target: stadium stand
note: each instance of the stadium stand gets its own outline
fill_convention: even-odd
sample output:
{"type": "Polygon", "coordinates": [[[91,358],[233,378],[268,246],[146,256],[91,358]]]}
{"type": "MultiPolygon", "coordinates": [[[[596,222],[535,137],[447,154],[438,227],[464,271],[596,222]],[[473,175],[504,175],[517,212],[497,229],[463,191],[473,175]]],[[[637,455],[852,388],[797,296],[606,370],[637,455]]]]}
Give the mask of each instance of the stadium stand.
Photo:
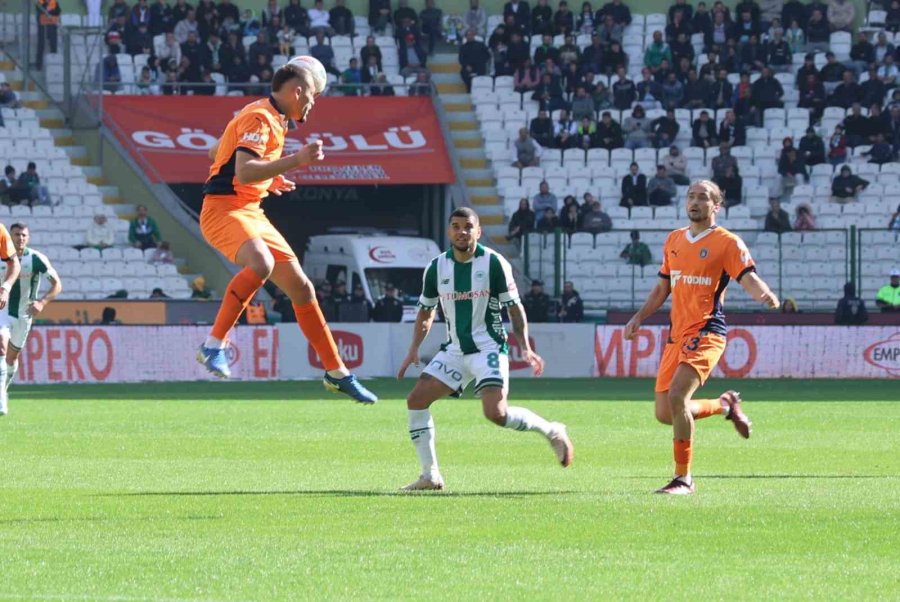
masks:
{"type": "MultiPolygon", "coordinates": [[[[848,151],[846,166],[870,183],[855,201],[842,204],[831,202],[833,180],[844,164],[821,163],[811,166],[808,184],[800,181],[793,188],[783,187],[778,168],[783,139],[792,137],[795,149],[810,125],[828,146],[829,137],[852,109],[828,105],[819,120],[811,119],[810,109],[798,107],[799,95],[794,74],[804,64],[804,52],[794,52],[790,71],[774,75],[784,89],[783,107],[764,108],[759,123],[746,123],[746,144],[731,146],[743,179],[742,202],[720,213],[720,223],[741,233],[784,297],[796,297],[804,307],[830,308],[849,275],[849,227],[859,228],[862,287],[871,292],[900,258],[898,233],[887,230],[889,218],[897,206],[900,165],[895,161],[897,144],[894,140],[890,161],[880,164],[870,163],[871,144],[858,144],[848,151]],[[780,197],[792,219],[797,206],[808,205],[816,217],[818,230],[778,234],[761,231],[771,197],[780,197]]],[[[595,235],[583,232],[565,236],[560,258],[555,254],[553,235],[531,235],[526,252],[528,275],[545,279],[555,275],[556,264],[562,271],[561,278],[574,280],[587,305],[595,308],[639,304],[656,280],[658,252],[667,231],[685,224],[676,207],[620,207],[620,183],[633,160],[649,178],[667,149],[643,148],[544,148],[539,167],[515,168],[516,154],[514,142],[521,127],[527,128],[543,106],[529,92],[515,92],[508,71],[473,78],[471,94],[487,154],[491,162],[499,200],[508,219],[518,207],[521,197],[533,198],[544,179],[560,201],[569,194],[580,200],[585,192],[592,192],[612,219],[615,231],[595,235]],[[653,263],[643,268],[628,265],[618,256],[632,229],[644,231],[643,239],[655,253],[653,263]]],[[[693,178],[712,178],[712,161],[719,149],[691,147],[691,126],[703,110],[713,116],[717,131],[731,103],[724,107],[674,107],[680,129],[675,141],[688,159],[687,174],[693,178]]],[[[645,51],[653,41],[653,31],[666,31],[669,16],[662,14],[633,14],[631,23],[623,29],[623,46],[630,60],[626,73],[629,80],[641,82],[645,51]]],[[[637,104],[645,104],[650,121],[665,114],[661,99],[642,99],[621,110],[595,106],[594,120],[607,110],[622,125],[637,104]]],[[[830,46],[838,60],[850,60],[850,33],[833,32],[830,46]]],[[[690,37],[695,58],[691,68],[702,69],[708,59],[701,32],[690,37]]],[[[889,43],[894,36],[884,30],[878,11],[873,11],[863,28],[870,33],[886,33],[889,43]]],[[[601,83],[611,90],[619,76],[594,74],[593,84],[601,83]]],[[[591,34],[583,31],[576,39],[581,53],[591,44],[591,34]]],[[[729,304],[752,307],[753,301],[735,294],[729,304]]],[[[489,16],[488,33],[495,32],[503,17],[489,16]]],[[[530,54],[533,58],[542,41],[537,35],[531,37],[530,54]]],[[[733,86],[739,83],[740,74],[732,68],[727,77],[733,86]]],[[[826,62],[825,54],[818,52],[813,60],[820,69],[826,62]]],[[[565,42],[563,35],[555,35],[552,43],[558,50],[565,42]]],[[[751,83],[760,78],[758,70],[750,74],[751,83]]],[[[869,74],[863,71],[858,82],[865,83],[869,74]]],[[[557,122],[558,111],[551,111],[551,121],[557,122]]],[[[577,81],[584,81],[585,72],[581,69],[577,81]]],[[[571,101],[571,84],[564,94],[571,101]]],[[[894,103],[886,94],[881,103],[894,103]]],[[[685,187],[679,187],[679,198],[683,198],[685,187]]]]}

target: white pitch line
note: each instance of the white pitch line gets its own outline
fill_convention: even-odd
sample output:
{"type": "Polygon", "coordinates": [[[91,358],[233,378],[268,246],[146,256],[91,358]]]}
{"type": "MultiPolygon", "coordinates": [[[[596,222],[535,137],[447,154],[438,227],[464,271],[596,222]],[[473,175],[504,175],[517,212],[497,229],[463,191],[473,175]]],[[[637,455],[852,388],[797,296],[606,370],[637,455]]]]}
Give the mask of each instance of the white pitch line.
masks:
{"type": "Polygon", "coordinates": [[[0,600],[76,600],[106,602],[234,602],[230,601],[202,598],[172,598],[142,597],[118,595],[108,596],[82,595],[46,594],[18,594],[0,593],[0,600]]]}

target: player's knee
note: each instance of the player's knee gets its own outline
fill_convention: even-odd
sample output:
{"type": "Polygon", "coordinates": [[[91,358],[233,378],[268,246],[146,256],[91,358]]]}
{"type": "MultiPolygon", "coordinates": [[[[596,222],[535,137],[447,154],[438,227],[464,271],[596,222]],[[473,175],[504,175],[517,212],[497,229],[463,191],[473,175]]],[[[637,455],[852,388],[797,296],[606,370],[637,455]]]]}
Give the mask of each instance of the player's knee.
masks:
{"type": "Polygon", "coordinates": [[[686,403],[686,396],[678,391],[670,391],[668,395],[669,406],[670,406],[672,412],[679,412],[684,410],[686,403]]]}
{"type": "Polygon", "coordinates": [[[421,410],[426,409],[431,405],[423,396],[418,394],[414,389],[407,397],[407,408],[410,410],[421,410]]]}

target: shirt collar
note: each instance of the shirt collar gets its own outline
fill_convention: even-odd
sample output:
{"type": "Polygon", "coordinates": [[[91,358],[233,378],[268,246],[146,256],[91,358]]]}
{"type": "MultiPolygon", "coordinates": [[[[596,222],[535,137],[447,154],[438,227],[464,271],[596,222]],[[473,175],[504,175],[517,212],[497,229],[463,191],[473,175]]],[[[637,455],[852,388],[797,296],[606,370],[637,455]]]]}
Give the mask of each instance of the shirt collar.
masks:
{"type": "Polygon", "coordinates": [[[271,93],[268,98],[269,103],[276,114],[281,118],[287,129],[294,129],[296,126],[294,122],[286,117],[286,113],[282,110],[278,103],[271,93]]]}
{"type": "MultiPolygon", "coordinates": [[[[485,249],[479,242],[476,246],[473,258],[483,256],[485,253],[485,249]]],[[[452,245],[447,251],[446,255],[452,262],[458,262],[455,258],[452,245]]]]}

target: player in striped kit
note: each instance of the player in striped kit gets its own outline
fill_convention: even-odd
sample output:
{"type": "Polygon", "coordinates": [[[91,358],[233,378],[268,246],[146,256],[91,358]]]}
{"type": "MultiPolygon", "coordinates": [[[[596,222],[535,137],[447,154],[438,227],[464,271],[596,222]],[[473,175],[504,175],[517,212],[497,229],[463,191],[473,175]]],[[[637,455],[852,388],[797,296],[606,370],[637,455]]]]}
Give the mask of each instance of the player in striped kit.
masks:
{"type": "MultiPolygon", "coordinates": [[[[4,225],[0,224],[0,258],[5,264],[2,268],[3,275],[0,284],[0,385],[6,381],[7,365],[4,357],[6,352],[7,342],[9,337],[7,308],[9,303],[12,289],[16,285],[20,270],[19,259],[9,233],[4,225]]],[[[7,414],[7,398],[5,386],[0,386],[0,416],[7,414]]]]}
{"type": "Polygon", "coordinates": [[[15,223],[10,226],[11,237],[20,266],[19,274],[11,288],[8,303],[0,312],[0,341],[6,350],[6,358],[0,370],[0,376],[4,376],[3,387],[1,414],[7,413],[7,390],[18,369],[18,358],[30,332],[34,317],[39,315],[49,303],[59,295],[62,290],[61,280],[48,259],[44,254],[28,247],[30,236],[29,227],[23,223],[15,223]],[[42,296],[38,294],[45,274],[51,283],[50,289],[42,296]]]}
{"type": "Polygon", "coordinates": [[[448,233],[452,248],[432,260],[425,272],[412,344],[397,376],[401,379],[411,364],[419,365],[418,349],[430,330],[436,305],[440,302],[447,321],[448,340],[427,366],[407,399],[410,434],[422,466],[422,473],[416,481],[406,486],[404,490],[441,490],[445,486],[436,459],[433,421],[429,408],[438,399],[459,393],[474,379],[474,392],[481,397],[485,417],[499,426],[520,431],[538,431],[547,438],[559,461],[565,468],[571,464],[575,452],[563,424],[548,421],[525,408],[508,406],[509,365],[507,340],[501,317],[501,307],[507,308],[513,331],[522,349],[523,356],[538,377],[543,373],[544,362],[530,347],[526,320],[509,263],[497,253],[478,244],[481,232],[478,215],[470,208],[459,208],[451,214],[448,233]]]}

